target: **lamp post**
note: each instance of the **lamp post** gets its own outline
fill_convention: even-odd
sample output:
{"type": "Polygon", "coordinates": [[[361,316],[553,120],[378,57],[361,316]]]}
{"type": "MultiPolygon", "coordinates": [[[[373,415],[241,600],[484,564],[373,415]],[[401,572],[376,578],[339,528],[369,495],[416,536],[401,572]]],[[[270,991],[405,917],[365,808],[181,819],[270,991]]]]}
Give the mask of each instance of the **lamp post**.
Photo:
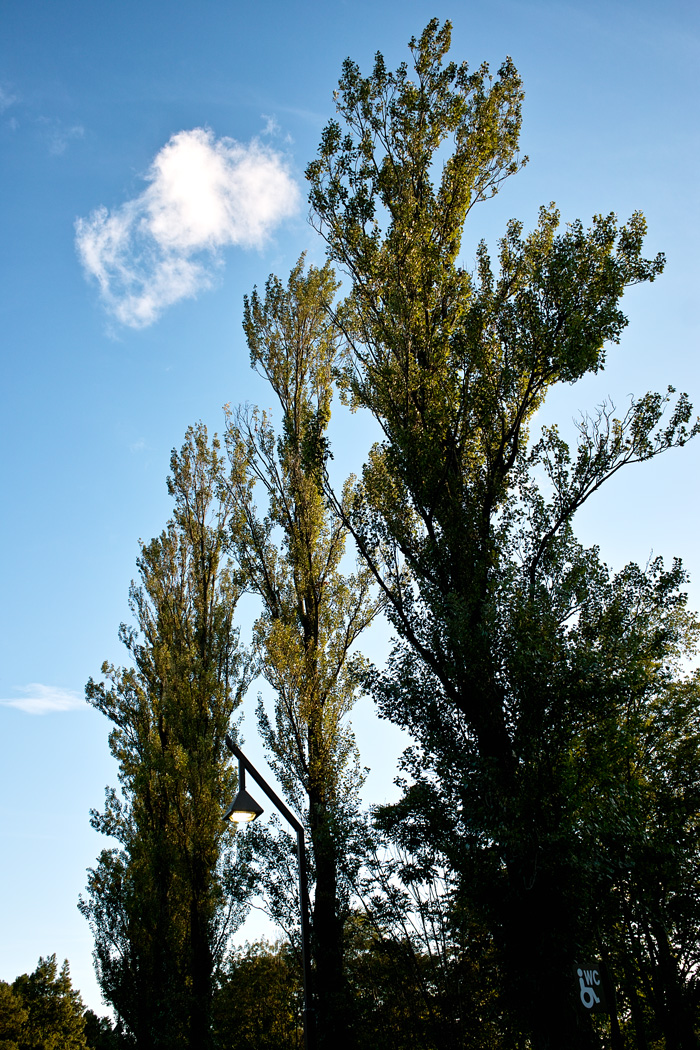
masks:
{"type": "Polygon", "coordinates": [[[304,833],[302,825],[255,768],[228,734],[225,739],[227,747],[238,760],[239,766],[239,790],[233,802],[224,815],[224,819],[234,823],[246,823],[256,819],[264,810],[248,793],[245,787],[245,775],[247,771],[294,830],[297,836],[297,851],[299,871],[299,887],[301,916],[303,991],[304,1006],[303,1013],[304,1042],[305,1050],[314,1050],[313,1031],[313,1014],[311,1002],[310,940],[309,903],[304,833]]]}

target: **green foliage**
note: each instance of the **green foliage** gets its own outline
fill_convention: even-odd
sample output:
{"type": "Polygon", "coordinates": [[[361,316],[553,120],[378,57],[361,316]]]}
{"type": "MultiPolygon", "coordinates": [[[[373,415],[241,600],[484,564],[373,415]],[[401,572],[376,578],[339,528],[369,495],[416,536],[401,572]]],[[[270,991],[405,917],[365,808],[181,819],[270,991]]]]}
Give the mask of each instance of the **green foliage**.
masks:
{"type": "Polygon", "coordinates": [[[288,946],[257,942],[237,951],[230,957],[220,975],[214,1003],[214,1023],[217,1045],[233,1050],[300,1050],[303,1046],[303,1030],[301,1024],[301,977],[299,968],[288,946]]]}
{"type": "MultiPolygon", "coordinates": [[[[443,973],[434,953],[437,943],[429,932],[427,939],[410,929],[412,919],[407,913],[397,921],[404,931],[391,936],[386,914],[372,919],[354,912],[345,920],[344,935],[346,973],[352,995],[351,1031],[357,1044],[384,1050],[445,1050],[464,1046],[503,1050],[512,1045],[498,1039],[497,1028],[486,1001],[491,994],[488,981],[491,954],[483,938],[473,941],[474,955],[446,962],[450,968],[449,977],[443,973]]],[[[234,954],[222,972],[214,1004],[214,1021],[217,1044],[237,1050],[303,1047],[301,1023],[301,979],[298,961],[287,944],[268,945],[264,942],[247,946],[234,954]]]]}
{"type": "MultiPolygon", "coordinates": [[[[588,743],[590,770],[589,799],[597,799],[585,816],[604,892],[594,908],[600,945],[618,982],[618,1007],[621,1030],[641,1046],[696,1047],[700,1002],[697,970],[700,933],[700,897],[697,891],[697,873],[700,862],[700,721],[700,676],[679,676],[678,667],[685,645],[694,645],[698,623],[684,612],[682,596],[671,591],[683,581],[678,564],[667,574],[656,563],[644,582],[633,566],[622,573],[612,618],[616,633],[623,624],[633,640],[634,659],[617,676],[626,679],[625,702],[616,706],[603,734],[588,734],[598,746],[588,743]]],[[[608,629],[605,642],[612,649],[614,641],[608,629]]]]}
{"type": "Polygon", "coordinates": [[[93,1011],[88,1009],[84,1015],[86,1044],[90,1050],[122,1050],[132,1045],[131,1041],[122,1036],[112,1024],[108,1017],[99,1017],[93,1011]]]}
{"type": "Polygon", "coordinates": [[[357,888],[363,912],[353,916],[345,927],[349,948],[349,972],[355,998],[356,1022],[359,1044],[390,1048],[417,1047],[438,1050],[449,1047],[498,1048],[504,1050],[516,1044],[508,1039],[503,1017],[506,1004],[499,996],[499,984],[493,939],[458,899],[458,881],[426,841],[411,853],[392,841],[389,829],[380,834],[375,826],[369,837],[364,869],[357,888]]]}
{"type": "MultiPolygon", "coordinates": [[[[351,405],[371,410],[384,435],[369,457],[353,500],[334,504],[380,586],[399,637],[389,668],[367,676],[382,713],[411,731],[417,744],[405,757],[405,799],[385,820],[402,847],[418,854],[426,841],[458,879],[458,897],[493,938],[513,1039],[527,1031],[533,1048],[595,1046],[597,1036],[576,1011],[576,988],[568,976],[579,953],[591,951],[621,917],[603,919],[602,901],[614,901],[622,874],[640,871],[640,859],[625,852],[613,878],[606,834],[624,818],[639,830],[638,849],[647,853],[663,820],[646,771],[643,788],[630,789],[630,754],[639,746],[655,703],[664,709],[676,689],[688,702],[675,710],[687,737],[698,697],[677,663],[680,651],[694,648],[697,627],[684,611],[681,569],[665,572],[659,563],[612,577],[594,550],[582,550],[571,530],[575,513],[617,470],[683,444],[699,432],[686,397],[646,393],[618,418],[609,404],[580,422],[578,446],[573,452],[554,427],[532,442],[528,429],[550,388],[602,370],[609,345],[618,341],[627,321],[619,303],[626,288],[660,275],[664,257],[643,258],[644,218],[637,212],[622,226],[612,214],[561,227],[555,205],[542,208],[536,230],[525,236],[521,222],[509,222],[494,269],[485,244],[478,246],[476,272],[467,274],[458,260],[468,211],[517,170],[522,88],[513,63],[506,59],[494,81],[485,66],[470,75],[465,64],[446,63],[450,27],[433,20],[411,48],[414,66],[388,73],[380,54],[369,78],[346,61],[336,98],[341,121],[325,128],[317,159],[309,166],[310,200],[329,253],[352,277],[352,293],[337,315],[349,347],[341,383],[351,405]]],[[[676,952],[681,929],[664,925],[657,892],[654,908],[665,934],[648,951],[666,957],[666,997],[685,982],[676,952]]],[[[683,805],[683,854],[688,871],[695,865],[693,821],[683,805]]],[[[672,840],[661,831],[662,855],[672,840]]],[[[691,776],[685,761],[679,779],[691,776]]]]}
{"type": "Polygon", "coordinates": [[[0,997],[2,1012],[1,1046],[6,1050],[87,1050],[84,1029],[83,1007],[79,993],[72,988],[67,959],[59,970],[55,955],[40,959],[34,972],[17,977],[11,988],[3,982],[0,997]]]}
{"type": "Polygon", "coordinates": [[[176,507],[171,521],[163,534],[143,547],[138,563],[142,586],[132,586],[130,600],[137,627],[120,629],[120,636],[135,662],[131,669],[103,665],[106,682],[88,682],[87,699],[113,722],[109,748],[119,764],[120,794],[108,788],[104,813],[92,812],[93,827],[116,840],[119,846],[102,851],[97,867],[89,873],[89,898],[79,905],[93,928],[97,971],[104,995],[139,1046],[209,1046],[213,973],[225,950],[228,934],[240,915],[246,875],[235,863],[234,850],[221,822],[221,806],[234,791],[235,779],[224,740],[247,680],[247,663],[239,649],[233,619],[240,588],[223,552],[231,508],[217,499],[214,487],[220,463],[216,439],[210,446],[204,426],[191,429],[180,453],[173,452],[168,486],[176,507]]]}
{"type": "Polygon", "coordinates": [[[4,981],[0,981],[0,1050],[18,1050],[24,1027],[28,1017],[28,1012],[20,996],[15,993],[12,986],[4,981]]]}

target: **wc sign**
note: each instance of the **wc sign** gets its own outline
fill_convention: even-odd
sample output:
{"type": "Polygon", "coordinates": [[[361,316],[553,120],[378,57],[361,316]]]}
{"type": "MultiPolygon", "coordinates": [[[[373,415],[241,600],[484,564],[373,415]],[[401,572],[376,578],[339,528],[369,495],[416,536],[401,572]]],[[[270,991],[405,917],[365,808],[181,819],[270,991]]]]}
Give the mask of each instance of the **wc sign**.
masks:
{"type": "Polygon", "coordinates": [[[581,1008],[588,1013],[607,1012],[599,965],[597,964],[576,967],[576,976],[578,984],[578,997],[581,1008]]]}

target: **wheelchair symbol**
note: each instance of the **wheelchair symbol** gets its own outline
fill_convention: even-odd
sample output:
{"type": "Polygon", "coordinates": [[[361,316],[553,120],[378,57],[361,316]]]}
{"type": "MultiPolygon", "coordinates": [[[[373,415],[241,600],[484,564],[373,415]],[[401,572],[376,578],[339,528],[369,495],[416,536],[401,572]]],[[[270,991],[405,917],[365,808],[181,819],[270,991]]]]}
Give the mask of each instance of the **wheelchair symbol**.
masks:
{"type": "Polygon", "coordinates": [[[580,990],[580,998],[582,1003],[585,1008],[590,1010],[596,1005],[600,1003],[600,999],[595,990],[595,986],[600,986],[600,978],[597,969],[583,971],[580,967],[577,972],[579,978],[580,990]]]}

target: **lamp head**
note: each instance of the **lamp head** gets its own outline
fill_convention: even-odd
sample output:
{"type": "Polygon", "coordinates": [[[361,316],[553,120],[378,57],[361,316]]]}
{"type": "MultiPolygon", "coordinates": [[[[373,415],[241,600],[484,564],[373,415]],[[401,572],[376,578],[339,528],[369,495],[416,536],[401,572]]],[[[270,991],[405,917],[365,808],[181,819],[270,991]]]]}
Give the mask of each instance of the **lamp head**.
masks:
{"type": "Polygon", "coordinates": [[[237,794],[231,805],[224,815],[224,819],[233,823],[244,823],[253,821],[263,812],[263,808],[251,797],[245,789],[240,789],[237,794]]]}

